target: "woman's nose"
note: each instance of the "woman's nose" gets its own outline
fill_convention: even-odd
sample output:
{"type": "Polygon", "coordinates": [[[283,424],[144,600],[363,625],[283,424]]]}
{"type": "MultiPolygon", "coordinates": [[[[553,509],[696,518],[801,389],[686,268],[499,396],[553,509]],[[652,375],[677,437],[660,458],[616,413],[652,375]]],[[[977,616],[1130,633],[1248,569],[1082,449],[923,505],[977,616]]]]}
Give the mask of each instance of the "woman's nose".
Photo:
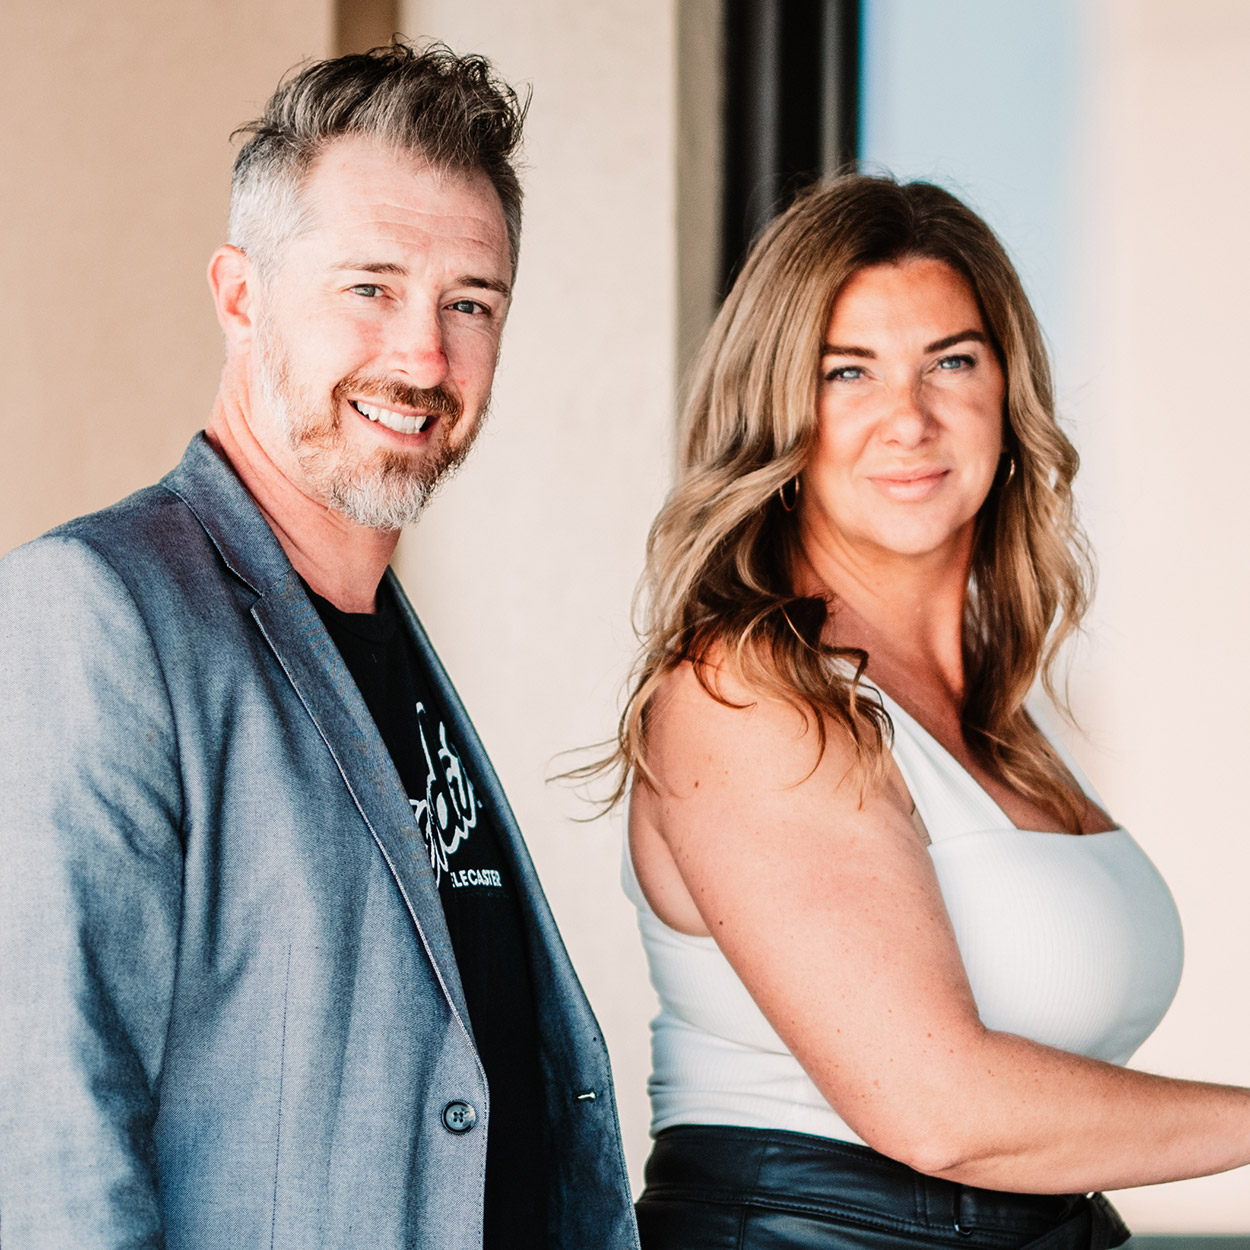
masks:
{"type": "Polygon", "coordinates": [[[896,388],[889,396],[889,407],[882,424],[882,436],[888,442],[908,447],[917,445],[925,441],[932,429],[932,416],[918,387],[907,385],[896,388]]]}

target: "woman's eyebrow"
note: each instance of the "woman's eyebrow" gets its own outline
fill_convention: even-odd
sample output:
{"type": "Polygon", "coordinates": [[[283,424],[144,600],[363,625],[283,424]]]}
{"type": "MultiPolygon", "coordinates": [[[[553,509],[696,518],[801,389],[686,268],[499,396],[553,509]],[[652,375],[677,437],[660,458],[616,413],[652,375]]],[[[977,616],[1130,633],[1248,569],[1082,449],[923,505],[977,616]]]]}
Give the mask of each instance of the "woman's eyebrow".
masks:
{"type": "MultiPolygon", "coordinates": [[[[974,342],[987,343],[988,339],[982,331],[970,328],[942,338],[927,345],[924,349],[926,354],[940,351],[962,342],[974,342]]],[[[846,356],[867,359],[876,359],[876,351],[864,347],[825,344],[822,348],[821,357],[831,355],[846,356]]]]}
{"type": "Polygon", "coordinates": [[[860,347],[825,344],[822,348],[821,357],[829,355],[849,356],[857,358],[876,359],[876,354],[873,350],[860,347]]]}
{"type": "Polygon", "coordinates": [[[984,344],[988,342],[986,335],[982,331],[975,329],[968,329],[945,337],[930,344],[924,349],[926,354],[941,351],[962,342],[979,342],[984,344]]]}

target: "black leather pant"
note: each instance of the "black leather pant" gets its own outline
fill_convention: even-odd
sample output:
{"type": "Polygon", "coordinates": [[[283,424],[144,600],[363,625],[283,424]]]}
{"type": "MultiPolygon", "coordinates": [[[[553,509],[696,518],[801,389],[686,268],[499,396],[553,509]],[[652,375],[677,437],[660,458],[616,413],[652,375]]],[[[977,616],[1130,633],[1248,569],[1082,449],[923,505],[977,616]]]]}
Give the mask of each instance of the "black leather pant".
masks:
{"type": "Polygon", "coordinates": [[[1025,1195],[979,1189],[928,1177],[863,1146],[799,1134],[733,1127],[679,1126],[659,1133],[646,1168],[646,1187],[636,1207],[643,1250],[882,1250],[886,1247],[929,1247],[956,1250],[1103,1250],[1122,1244],[1130,1234],[1103,1195],[1025,1195]]]}

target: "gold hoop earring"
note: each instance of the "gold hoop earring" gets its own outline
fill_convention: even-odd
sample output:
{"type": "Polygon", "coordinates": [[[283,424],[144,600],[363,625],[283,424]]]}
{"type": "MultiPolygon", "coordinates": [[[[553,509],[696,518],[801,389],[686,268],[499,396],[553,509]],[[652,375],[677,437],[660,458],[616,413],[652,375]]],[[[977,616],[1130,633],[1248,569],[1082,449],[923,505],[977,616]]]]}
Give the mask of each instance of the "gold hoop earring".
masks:
{"type": "Polygon", "coordinates": [[[801,487],[801,478],[797,474],[779,487],[777,493],[784,511],[793,512],[797,506],[798,497],[801,487]],[[792,485],[793,490],[789,500],[787,502],[786,488],[792,485]]]}
{"type": "Polygon", "coordinates": [[[1004,489],[1013,479],[1016,472],[1016,462],[1013,454],[1009,453],[1004,453],[1008,455],[1008,471],[1003,483],[1004,489]]]}

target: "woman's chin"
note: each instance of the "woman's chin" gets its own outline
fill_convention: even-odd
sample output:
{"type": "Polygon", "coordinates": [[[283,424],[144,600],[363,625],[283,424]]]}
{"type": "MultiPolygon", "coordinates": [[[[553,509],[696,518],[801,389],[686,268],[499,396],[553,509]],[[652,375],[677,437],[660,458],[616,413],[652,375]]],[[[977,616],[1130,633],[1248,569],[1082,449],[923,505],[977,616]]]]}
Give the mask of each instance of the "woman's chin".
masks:
{"type": "Polygon", "coordinates": [[[867,528],[858,536],[847,536],[847,545],[860,550],[866,558],[888,559],[892,562],[911,560],[927,562],[944,557],[957,557],[964,561],[970,548],[971,523],[956,526],[921,524],[882,526],[867,528]]]}

